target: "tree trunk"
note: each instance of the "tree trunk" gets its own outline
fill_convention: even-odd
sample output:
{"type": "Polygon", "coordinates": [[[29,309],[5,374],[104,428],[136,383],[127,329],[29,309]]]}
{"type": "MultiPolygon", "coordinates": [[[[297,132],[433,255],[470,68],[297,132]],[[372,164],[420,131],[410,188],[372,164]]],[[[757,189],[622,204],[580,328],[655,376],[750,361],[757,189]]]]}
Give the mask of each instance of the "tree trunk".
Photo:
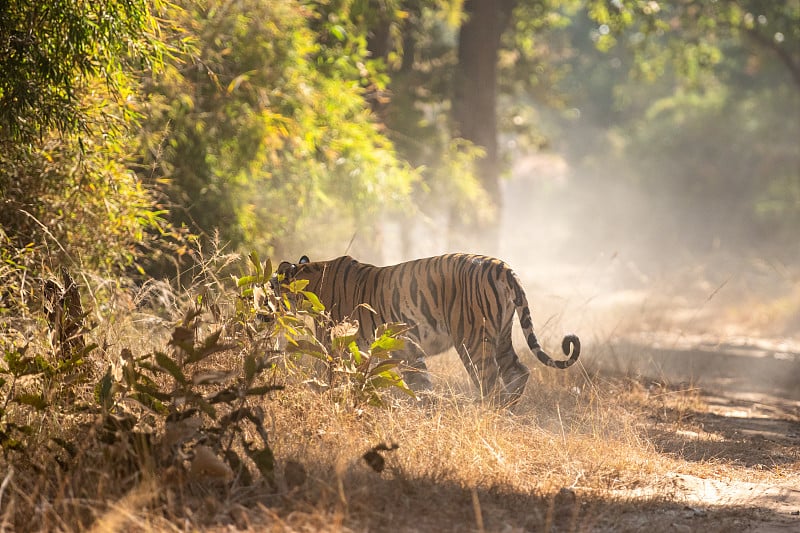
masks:
{"type": "Polygon", "coordinates": [[[485,157],[478,161],[475,169],[486,195],[486,201],[493,209],[494,215],[486,222],[451,211],[449,240],[451,247],[467,251],[495,254],[499,244],[499,226],[501,203],[499,180],[501,170],[498,151],[496,107],[497,89],[497,63],[501,35],[509,23],[515,0],[466,0],[463,5],[467,18],[460,30],[458,58],[454,82],[453,115],[455,134],[485,149],[485,157]]]}

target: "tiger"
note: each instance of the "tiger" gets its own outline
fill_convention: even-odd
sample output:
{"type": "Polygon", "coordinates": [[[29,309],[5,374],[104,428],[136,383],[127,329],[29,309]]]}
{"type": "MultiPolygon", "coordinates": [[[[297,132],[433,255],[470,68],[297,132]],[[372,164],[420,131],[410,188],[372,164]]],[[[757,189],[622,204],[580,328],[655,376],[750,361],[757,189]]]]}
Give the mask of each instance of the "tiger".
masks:
{"type": "Polygon", "coordinates": [[[409,326],[404,346],[397,355],[407,364],[402,377],[413,390],[431,389],[425,358],[455,348],[472,382],[484,398],[490,397],[510,405],[519,402],[531,372],[520,360],[512,345],[513,316],[516,311],[529,348],[545,366],[566,370],[578,360],[581,349],[580,339],[574,334],[565,335],[561,347],[567,359],[554,359],[543,350],[536,337],[526,295],[515,272],[503,260],[483,255],[452,253],[381,267],[360,262],[349,256],[313,262],[304,254],[296,264],[285,261],[278,266],[275,275],[285,283],[295,280],[309,280],[305,289],[316,294],[334,321],[357,320],[359,325],[356,342],[361,346],[369,346],[376,328],[386,323],[404,323],[409,326]]]}

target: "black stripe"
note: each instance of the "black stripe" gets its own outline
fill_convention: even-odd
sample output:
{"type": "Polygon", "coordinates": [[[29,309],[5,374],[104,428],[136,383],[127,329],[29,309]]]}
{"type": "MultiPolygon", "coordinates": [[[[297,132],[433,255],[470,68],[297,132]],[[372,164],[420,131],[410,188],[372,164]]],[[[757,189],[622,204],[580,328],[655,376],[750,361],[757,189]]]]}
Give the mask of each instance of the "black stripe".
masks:
{"type": "Polygon", "coordinates": [[[422,314],[426,320],[432,327],[437,328],[437,320],[431,311],[431,307],[428,303],[428,299],[423,297],[420,304],[419,309],[422,314]]]}
{"type": "Polygon", "coordinates": [[[414,305],[414,306],[418,306],[419,302],[419,290],[417,276],[417,272],[412,272],[411,277],[408,283],[410,300],[414,305]]]}
{"type": "Polygon", "coordinates": [[[527,306],[522,308],[522,313],[519,318],[522,329],[525,330],[532,329],[533,327],[531,314],[527,306]]]}

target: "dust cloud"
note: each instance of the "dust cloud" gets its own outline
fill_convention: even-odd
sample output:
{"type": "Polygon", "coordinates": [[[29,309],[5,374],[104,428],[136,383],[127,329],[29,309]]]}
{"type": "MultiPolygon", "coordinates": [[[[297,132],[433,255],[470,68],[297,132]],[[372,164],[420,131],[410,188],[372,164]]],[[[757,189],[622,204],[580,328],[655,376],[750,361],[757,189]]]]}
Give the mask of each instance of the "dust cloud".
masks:
{"type": "MultiPolygon", "coordinates": [[[[655,197],[617,177],[613,168],[582,175],[556,153],[523,158],[504,181],[500,247],[491,253],[507,261],[520,277],[528,295],[537,332],[547,346],[557,346],[564,333],[576,332],[584,342],[584,360],[619,372],[643,374],[665,381],[707,382],[743,391],[756,391],[800,399],[800,271],[783,255],[771,253],[780,247],[763,241],[753,245],[728,236],[720,237],[707,229],[718,226],[727,214],[704,206],[702,211],[673,197],[655,197]]],[[[404,257],[395,246],[384,248],[384,264],[455,251],[487,253],[483,250],[455,250],[447,247],[446,216],[428,215],[411,228],[389,223],[384,230],[386,243],[397,243],[402,230],[414,245],[411,257],[404,257]]]]}
{"type": "Polygon", "coordinates": [[[642,374],[663,381],[702,384],[742,394],[766,394],[800,401],[800,271],[784,256],[771,252],[780,248],[768,242],[746,243],[742,239],[722,238],[707,230],[727,215],[709,209],[699,213],[673,198],[651,197],[610,174],[580,175],[557,155],[540,155],[519,161],[503,188],[502,240],[499,253],[520,275],[531,303],[535,326],[548,345],[556,346],[563,333],[574,331],[582,337],[586,362],[625,373],[642,374]]]}
{"type": "MultiPolygon", "coordinates": [[[[582,338],[584,363],[627,374],[642,375],[664,382],[701,384],[743,394],[766,394],[800,401],[800,269],[779,242],[748,242],[751,232],[735,225],[735,213],[672,196],[647,194],[640,186],[620,178],[618,168],[600,168],[590,172],[573,169],[563,157],[553,152],[520,159],[502,184],[501,243],[496,251],[449,249],[447,242],[447,217],[443,214],[418,219],[414,228],[391,222],[384,227],[384,243],[399,243],[401,231],[414,246],[409,256],[403,256],[396,245],[384,246],[382,265],[449,252],[489,253],[505,260],[519,274],[529,299],[537,333],[545,346],[556,352],[563,334],[574,332],[582,338]]],[[[517,327],[514,345],[525,346],[517,327]]]]}

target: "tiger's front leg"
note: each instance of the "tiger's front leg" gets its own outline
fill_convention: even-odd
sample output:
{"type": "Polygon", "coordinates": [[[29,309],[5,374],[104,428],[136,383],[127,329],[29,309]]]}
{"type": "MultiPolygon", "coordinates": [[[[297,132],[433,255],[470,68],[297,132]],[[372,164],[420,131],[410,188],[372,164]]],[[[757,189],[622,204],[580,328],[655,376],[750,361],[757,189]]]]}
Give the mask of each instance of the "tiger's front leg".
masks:
{"type": "MultiPolygon", "coordinates": [[[[421,324],[411,329],[405,337],[405,347],[396,355],[406,363],[403,373],[404,380],[411,389],[419,392],[431,390],[433,387],[425,360],[426,355],[440,353],[449,347],[449,337],[427,324],[421,324]]],[[[406,323],[414,323],[414,321],[406,318],[406,323]]]]}
{"type": "Polygon", "coordinates": [[[432,384],[429,373],[422,354],[405,358],[406,363],[405,368],[402,374],[405,382],[413,391],[418,392],[428,391],[432,389],[432,384]]]}

